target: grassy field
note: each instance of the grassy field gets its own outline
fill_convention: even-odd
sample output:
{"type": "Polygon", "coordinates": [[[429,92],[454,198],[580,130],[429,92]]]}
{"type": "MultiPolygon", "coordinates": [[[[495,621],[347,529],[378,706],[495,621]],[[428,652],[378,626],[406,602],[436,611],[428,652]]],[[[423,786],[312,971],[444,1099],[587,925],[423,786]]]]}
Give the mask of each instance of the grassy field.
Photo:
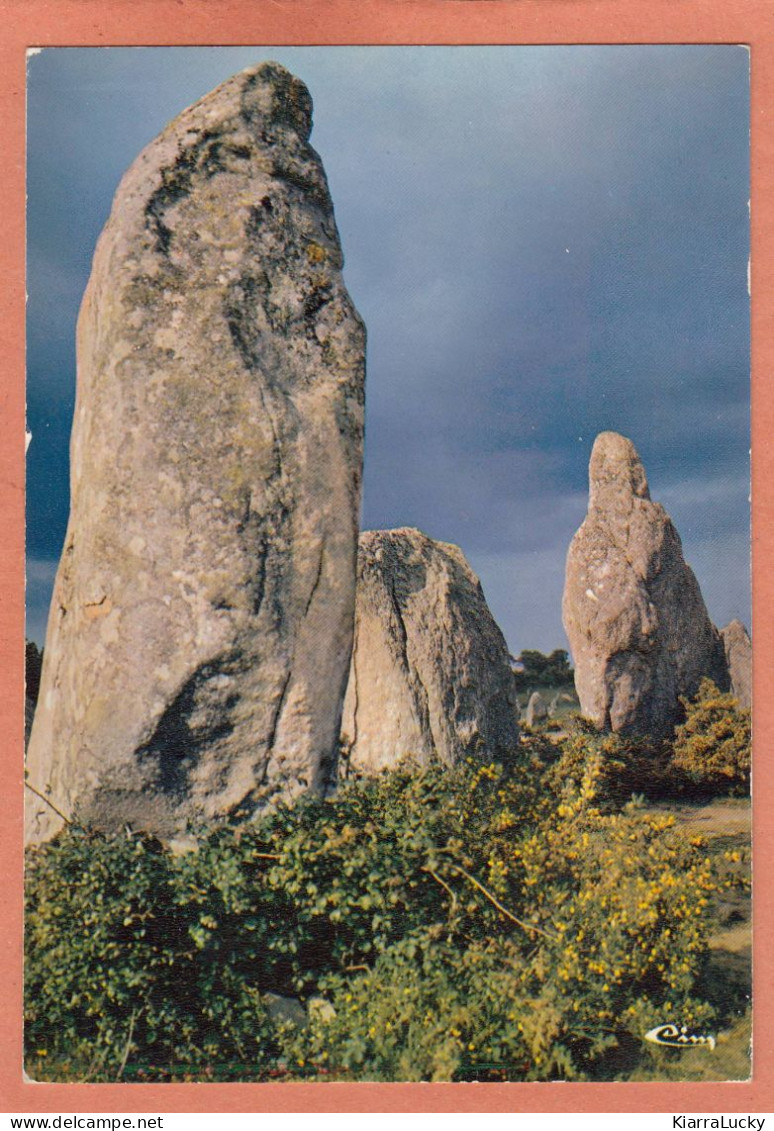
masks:
{"type": "Polygon", "coordinates": [[[552,729],[559,729],[568,722],[570,717],[581,709],[574,684],[570,683],[557,686],[553,685],[549,686],[536,683],[527,690],[519,690],[517,694],[520,710],[520,720],[524,722],[527,705],[531,694],[536,691],[540,694],[547,706],[551,707],[548,722],[552,729]]]}

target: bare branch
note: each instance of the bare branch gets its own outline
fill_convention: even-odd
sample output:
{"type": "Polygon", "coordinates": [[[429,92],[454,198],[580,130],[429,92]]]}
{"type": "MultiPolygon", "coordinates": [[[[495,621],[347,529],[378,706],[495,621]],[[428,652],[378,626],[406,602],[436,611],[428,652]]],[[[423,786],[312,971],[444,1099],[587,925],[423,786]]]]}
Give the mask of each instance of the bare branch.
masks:
{"type": "Polygon", "coordinates": [[[70,818],[69,818],[41,792],[34,787],[27,781],[25,779],[24,786],[48,805],[51,809],[69,825],[73,824],[70,818]]]}
{"type": "Polygon", "coordinates": [[[559,936],[550,933],[541,928],[523,921],[514,915],[497,900],[495,896],[484,887],[478,880],[456,864],[451,862],[450,866],[470,882],[504,915],[510,920],[525,930],[537,933],[553,941],[559,941],[559,936]]]}

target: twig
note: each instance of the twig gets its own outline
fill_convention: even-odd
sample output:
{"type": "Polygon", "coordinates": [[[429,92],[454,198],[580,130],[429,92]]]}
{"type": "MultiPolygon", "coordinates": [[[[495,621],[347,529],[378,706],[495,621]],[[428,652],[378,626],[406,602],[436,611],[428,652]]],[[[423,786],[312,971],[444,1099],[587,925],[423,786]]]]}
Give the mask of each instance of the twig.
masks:
{"type": "Polygon", "coordinates": [[[110,1050],[106,1046],[99,1055],[98,1053],[91,1062],[86,1073],[79,1082],[84,1083],[88,1083],[98,1071],[104,1062],[110,1050]]]}
{"type": "Polygon", "coordinates": [[[537,926],[522,921],[515,916],[496,899],[478,880],[456,864],[451,862],[450,866],[470,882],[504,915],[523,929],[540,934],[553,941],[559,941],[559,936],[552,934],[537,926]]]}
{"type": "Polygon", "coordinates": [[[255,858],[270,859],[274,859],[276,860],[281,858],[281,854],[263,853],[259,852],[255,852],[251,854],[255,858]]]}
{"type": "Polygon", "coordinates": [[[370,966],[359,964],[361,965],[357,965],[347,966],[343,968],[345,972],[366,971],[370,970],[370,966]]]}
{"type": "Polygon", "coordinates": [[[69,818],[41,792],[25,780],[24,785],[28,789],[43,801],[59,816],[69,825],[73,824],[70,818],[69,818]]]}
{"type": "Polygon", "coordinates": [[[133,1010],[130,1019],[127,1041],[115,1081],[120,1081],[128,1060],[129,1053],[131,1048],[135,1022],[138,1015],[137,1011],[133,1010]]]}
{"type": "Polygon", "coordinates": [[[454,912],[456,910],[457,902],[457,898],[456,894],[444,880],[434,871],[426,865],[422,870],[429,874],[438,884],[444,888],[449,895],[452,901],[451,911],[454,912]]]}

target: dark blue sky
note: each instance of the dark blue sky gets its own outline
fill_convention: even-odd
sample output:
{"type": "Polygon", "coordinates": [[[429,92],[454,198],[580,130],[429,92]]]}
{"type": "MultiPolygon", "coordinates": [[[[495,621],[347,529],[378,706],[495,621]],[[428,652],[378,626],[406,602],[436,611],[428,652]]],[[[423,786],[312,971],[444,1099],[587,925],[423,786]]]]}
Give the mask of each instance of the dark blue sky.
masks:
{"type": "Polygon", "coordinates": [[[435,538],[460,544],[473,566],[512,649],[565,647],[560,608],[566,546],[585,513],[588,457],[596,432],[611,428],[631,437],[645,462],[653,495],[672,514],[715,623],[750,619],[749,565],[748,52],[729,46],[587,47],[49,49],[29,59],[28,417],[33,436],[28,461],[28,633],[40,641],[67,518],[68,443],[75,383],[74,326],[94,247],[120,177],[143,146],[177,113],[232,73],[264,58],[278,59],[306,81],[315,103],[313,142],[326,166],[346,259],[345,280],[369,330],[364,528],[416,525],[435,538]]]}

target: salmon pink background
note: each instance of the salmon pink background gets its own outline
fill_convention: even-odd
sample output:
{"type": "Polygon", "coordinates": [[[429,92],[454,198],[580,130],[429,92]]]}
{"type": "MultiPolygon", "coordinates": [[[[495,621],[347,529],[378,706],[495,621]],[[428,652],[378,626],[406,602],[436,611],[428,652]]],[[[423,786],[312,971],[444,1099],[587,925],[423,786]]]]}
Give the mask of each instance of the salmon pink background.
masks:
{"type": "Polygon", "coordinates": [[[774,717],[766,677],[774,668],[774,631],[769,610],[774,603],[773,534],[774,338],[774,6],[770,0],[285,0],[0,0],[0,339],[0,673],[0,759],[4,789],[0,836],[4,881],[0,893],[0,1110],[4,1112],[466,1112],[771,1112],[774,1108],[774,883],[769,876],[774,850],[774,797],[774,717]],[[29,47],[150,45],[626,43],[744,43],[751,47],[752,85],[753,574],[754,700],[754,1070],[752,1082],[719,1084],[156,1084],[30,1084],[23,1079],[21,1048],[22,826],[23,772],[25,287],[24,283],[25,59],[29,47]]]}

